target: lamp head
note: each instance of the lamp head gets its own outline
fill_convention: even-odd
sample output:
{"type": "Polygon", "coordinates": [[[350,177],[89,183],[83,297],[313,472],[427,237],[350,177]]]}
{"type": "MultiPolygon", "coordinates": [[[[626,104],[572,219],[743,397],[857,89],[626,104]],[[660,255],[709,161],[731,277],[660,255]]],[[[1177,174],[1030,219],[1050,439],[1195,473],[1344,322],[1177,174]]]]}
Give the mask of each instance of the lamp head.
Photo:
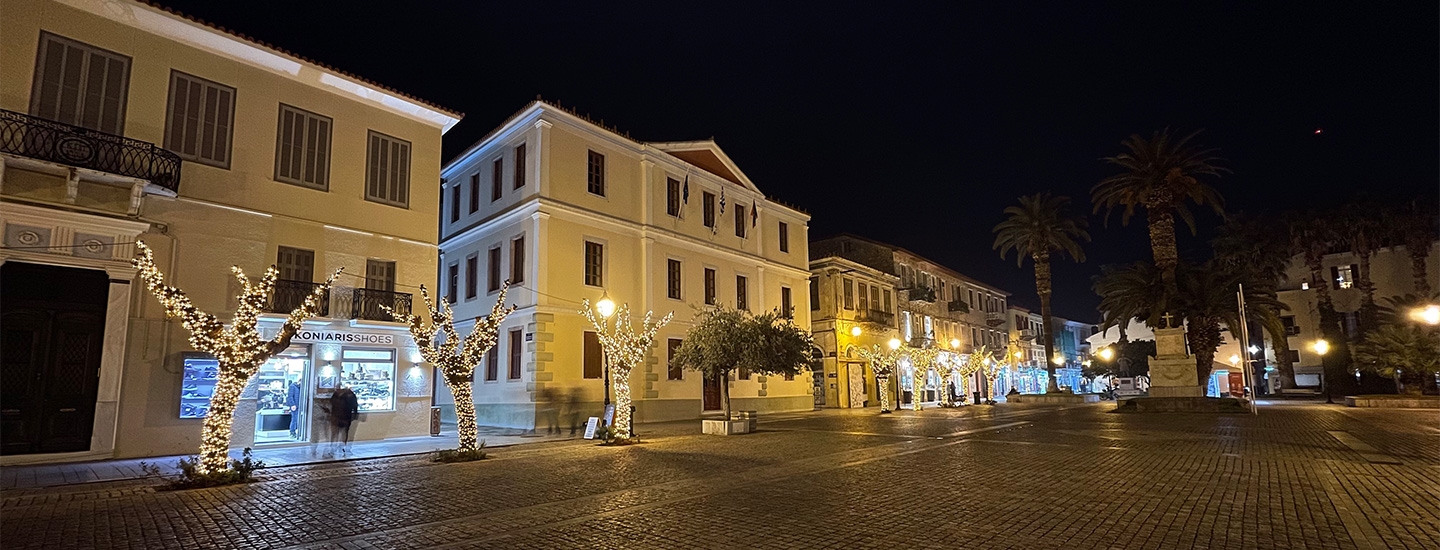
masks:
{"type": "Polygon", "coordinates": [[[891,338],[888,343],[891,350],[896,350],[900,347],[901,343],[898,338],[891,338]]]}
{"type": "Polygon", "coordinates": [[[596,310],[601,316],[603,318],[607,319],[614,314],[616,307],[615,303],[605,294],[596,304],[596,310]]]}
{"type": "Polygon", "coordinates": [[[1431,304],[1426,306],[1414,309],[1410,314],[1411,318],[1416,321],[1433,326],[1440,325],[1440,305],[1431,304]]]}
{"type": "Polygon", "coordinates": [[[851,328],[850,333],[853,337],[858,337],[862,335],[863,331],[861,327],[857,325],[851,328]]]}
{"type": "Polygon", "coordinates": [[[1313,344],[1313,348],[1316,353],[1323,356],[1327,353],[1330,347],[1326,340],[1320,339],[1313,344]]]}
{"type": "Polygon", "coordinates": [[[960,340],[957,338],[952,338],[949,343],[953,350],[954,349],[958,349],[960,346],[960,340]]]}
{"type": "Polygon", "coordinates": [[[1113,359],[1115,353],[1113,349],[1109,347],[1105,347],[1107,348],[1102,348],[1099,352],[1099,356],[1106,361],[1113,359]]]}

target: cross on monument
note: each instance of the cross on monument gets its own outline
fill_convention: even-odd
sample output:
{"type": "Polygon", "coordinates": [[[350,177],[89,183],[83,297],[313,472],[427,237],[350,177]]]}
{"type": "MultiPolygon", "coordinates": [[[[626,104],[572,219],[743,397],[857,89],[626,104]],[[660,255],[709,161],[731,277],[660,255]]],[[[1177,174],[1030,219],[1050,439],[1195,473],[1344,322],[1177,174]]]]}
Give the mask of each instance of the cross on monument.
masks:
{"type": "Polygon", "coordinates": [[[1172,323],[1173,317],[1171,313],[1167,312],[1162,318],[1164,320],[1165,324],[1164,328],[1173,328],[1172,323]]]}

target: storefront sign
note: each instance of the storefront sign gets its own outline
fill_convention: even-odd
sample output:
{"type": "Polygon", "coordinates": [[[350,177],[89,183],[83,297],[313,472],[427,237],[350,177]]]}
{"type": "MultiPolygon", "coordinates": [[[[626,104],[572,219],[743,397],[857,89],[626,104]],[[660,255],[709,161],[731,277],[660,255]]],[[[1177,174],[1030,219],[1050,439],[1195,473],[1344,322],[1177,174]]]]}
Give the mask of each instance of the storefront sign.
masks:
{"type": "Polygon", "coordinates": [[[1243,398],[1244,394],[1244,377],[1242,372],[1236,371],[1228,372],[1228,388],[1230,395],[1239,398],[1243,398]]]}
{"type": "Polygon", "coordinates": [[[589,440],[594,439],[599,423],[599,417],[589,417],[583,438],[589,440]]]}
{"type": "Polygon", "coordinates": [[[362,333],[333,331],[319,331],[301,330],[296,333],[292,340],[294,342],[309,342],[355,344],[380,345],[395,345],[395,339],[393,334],[362,333]]]}

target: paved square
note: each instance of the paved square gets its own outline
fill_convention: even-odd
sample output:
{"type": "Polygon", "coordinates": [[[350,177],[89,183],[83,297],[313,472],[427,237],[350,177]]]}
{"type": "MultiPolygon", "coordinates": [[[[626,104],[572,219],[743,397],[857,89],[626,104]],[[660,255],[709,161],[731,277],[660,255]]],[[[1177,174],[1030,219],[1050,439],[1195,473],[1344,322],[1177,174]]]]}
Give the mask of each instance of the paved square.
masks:
{"type": "Polygon", "coordinates": [[[263,482],[244,486],[157,493],[140,480],[0,492],[0,543],[6,548],[676,548],[1379,548],[1440,549],[1440,416],[1433,411],[1359,410],[1313,404],[1278,404],[1262,407],[1260,416],[1118,415],[1103,404],[1062,407],[1006,405],[920,412],[828,411],[765,418],[759,433],[734,437],[698,436],[699,422],[654,427],[644,445],[607,449],[572,440],[498,449],[488,461],[440,466],[412,457],[266,469],[263,482]]]}

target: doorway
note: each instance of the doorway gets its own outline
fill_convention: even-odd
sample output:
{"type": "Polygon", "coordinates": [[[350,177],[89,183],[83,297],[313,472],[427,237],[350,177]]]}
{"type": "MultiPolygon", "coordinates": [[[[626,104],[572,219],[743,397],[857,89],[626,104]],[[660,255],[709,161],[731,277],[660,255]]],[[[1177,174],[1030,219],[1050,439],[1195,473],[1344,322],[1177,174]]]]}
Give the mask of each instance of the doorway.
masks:
{"type": "Polygon", "coordinates": [[[311,363],[309,347],[304,345],[293,345],[263,364],[257,374],[257,405],[254,440],[256,444],[289,443],[308,441],[308,429],[310,422],[309,405],[311,401],[309,376],[311,363]]]}
{"type": "Polygon", "coordinates": [[[712,376],[708,376],[704,378],[703,387],[703,411],[716,411],[721,410],[721,381],[718,377],[712,376]]]}
{"type": "Polygon", "coordinates": [[[80,452],[90,450],[96,404],[109,282],[104,271],[12,262],[0,266],[0,384],[0,454],[9,455],[44,453],[80,452]]]}

